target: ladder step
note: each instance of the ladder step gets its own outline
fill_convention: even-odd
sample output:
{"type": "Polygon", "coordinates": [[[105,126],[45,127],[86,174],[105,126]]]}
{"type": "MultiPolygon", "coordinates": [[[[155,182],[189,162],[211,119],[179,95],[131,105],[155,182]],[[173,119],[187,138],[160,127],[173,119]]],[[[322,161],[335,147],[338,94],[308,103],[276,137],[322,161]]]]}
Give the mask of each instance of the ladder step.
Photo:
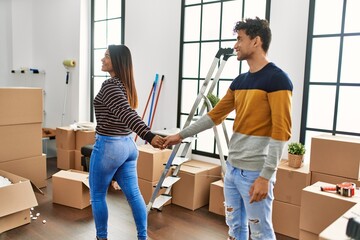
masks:
{"type": "Polygon", "coordinates": [[[177,182],[180,178],[181,177],[173,176],[169,176],[165,178],[161,186],[163,188],[168,188],[170,187],[177,182]]]}
{"type": "Polygon", "coordinates": [[[176,157],[173,159],[172,166],[178,166],[184,163],[185,162],[189,161],[189,158],[185,157],[178,157],[180,156],[176,157]]]}
{"type": "Polygon", "coordinates": [[[157,209],[159,209],[167,202],[173,197],[169,195],[161,194],[163,195],[160,195],[155,199],[153,204],[152,207],[152,208],[157,209]]]}

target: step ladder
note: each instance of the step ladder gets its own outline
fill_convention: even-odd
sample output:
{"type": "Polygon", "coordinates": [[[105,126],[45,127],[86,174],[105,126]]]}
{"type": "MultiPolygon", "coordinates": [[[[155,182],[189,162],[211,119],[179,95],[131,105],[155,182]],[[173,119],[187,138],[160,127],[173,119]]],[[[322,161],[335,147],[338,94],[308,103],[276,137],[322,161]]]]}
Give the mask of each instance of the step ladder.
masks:
{"type": "MultiPolygon", "coordinates": [[[[147,206],[147,211],[148,213],[153,209],[161,210],[162,208],[172,197],[170,193],[172,187],[180,178],[178,175],[182,164],[190,160],[186,156],[196,137],[188,137],[190,138],[183,139],[182,142],[174,146],[171,154],[168,160],[157,184],[150,200],[147,206]],[[164,193],[158,196],[159,191],[164,188],[166,189],[164,193]],[[173,170],[172,174],[169,177],[168,173],[172,168],[173,170]]],[[[220,48],[217,52],[200,90],[184,125],[183,128],[186,128],[195,118],[200,117],[204,114],[205,110],[210,111],[212,106],[207,96],[214,90],[219,80],[222,71],[229,57],[234,56],[234,50],[231,48],[220,48]],[[216,68],[218,66],[215,76],[211,82],[211,78],[216,68]]],[[[220,142],[219,134],[216,125],[213,128],[221,165],[223,176],[225,173],[225,169],[226,169],[224,156],[220,142]]],[[[229,139],[224,121],[221,125],[227,145],[229,144],[229,139]]],[[[166,131],[162,131],[160,135],[165,136],[174,134],[174,132],[166,134],[166,131]]]]}

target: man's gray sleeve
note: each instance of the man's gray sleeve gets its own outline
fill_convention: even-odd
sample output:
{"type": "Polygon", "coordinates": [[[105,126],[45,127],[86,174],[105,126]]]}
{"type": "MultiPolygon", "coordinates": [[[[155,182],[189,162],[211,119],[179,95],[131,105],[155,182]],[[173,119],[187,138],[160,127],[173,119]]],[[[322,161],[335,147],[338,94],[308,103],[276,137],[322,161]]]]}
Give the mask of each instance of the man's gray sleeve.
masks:
{"type": "Polygon", "coordinates": [[[188,137],[191,137],[197,134],[214,126],[215,126],[214,122],[212,121],[210,117],[207,114],[203,116],[198,120],[192,124],[185,128],[179,132],[180,136],[184,139],[188,137]]]}

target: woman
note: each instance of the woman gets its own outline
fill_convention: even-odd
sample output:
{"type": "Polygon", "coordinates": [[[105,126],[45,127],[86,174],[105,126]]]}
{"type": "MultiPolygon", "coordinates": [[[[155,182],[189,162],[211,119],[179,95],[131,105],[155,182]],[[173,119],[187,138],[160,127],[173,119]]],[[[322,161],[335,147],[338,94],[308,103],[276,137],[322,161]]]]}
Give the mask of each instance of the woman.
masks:
{"type": "Polygon", "coordinates": [[[102,61],[102,71],[108,72],[111,77],[104,82],[99,92],[94,100],[94,105],[97,124],[96,129],[96,141],[91,155],[89,176],[91,203],[96,229],[97,239],[102,240],[107,239],[107,232],[108,210],[106,200],[107,189],[113,178],[117,181],[126,197],[131,208],[137,229],[137,235],[139,240],[143,240],[147,239],[147,212],[145,203],[139,189],[137,178],[137,163],[138,151],[131,134],[134,132],[140,137],[150,143],[155,147],[161,147],[164,139],[152,133],[149,128],[142,120],[135,110],[138,104],[137,94],[133,74],[133,68],[130,50],[125,45],[110,45],[108,48],[102,61]]]}

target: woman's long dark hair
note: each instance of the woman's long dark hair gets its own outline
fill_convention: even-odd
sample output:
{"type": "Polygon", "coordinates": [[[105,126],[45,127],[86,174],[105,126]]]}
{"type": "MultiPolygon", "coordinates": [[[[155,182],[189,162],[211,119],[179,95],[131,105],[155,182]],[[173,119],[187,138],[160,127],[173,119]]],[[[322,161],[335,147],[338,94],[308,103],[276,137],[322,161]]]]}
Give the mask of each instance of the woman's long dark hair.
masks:
{"type": "Polygon", "coordinates": [[[136,109],[138,106],[138,98],[134,79],[133,68],[131,53],[128,47],[124,45],[110,45],[108,47],[111,60],[114,72],[115,72],[115,76],[119,78],[122,82],[127,92],[127,95],[130,106],[132,109],[136,109]]]}

